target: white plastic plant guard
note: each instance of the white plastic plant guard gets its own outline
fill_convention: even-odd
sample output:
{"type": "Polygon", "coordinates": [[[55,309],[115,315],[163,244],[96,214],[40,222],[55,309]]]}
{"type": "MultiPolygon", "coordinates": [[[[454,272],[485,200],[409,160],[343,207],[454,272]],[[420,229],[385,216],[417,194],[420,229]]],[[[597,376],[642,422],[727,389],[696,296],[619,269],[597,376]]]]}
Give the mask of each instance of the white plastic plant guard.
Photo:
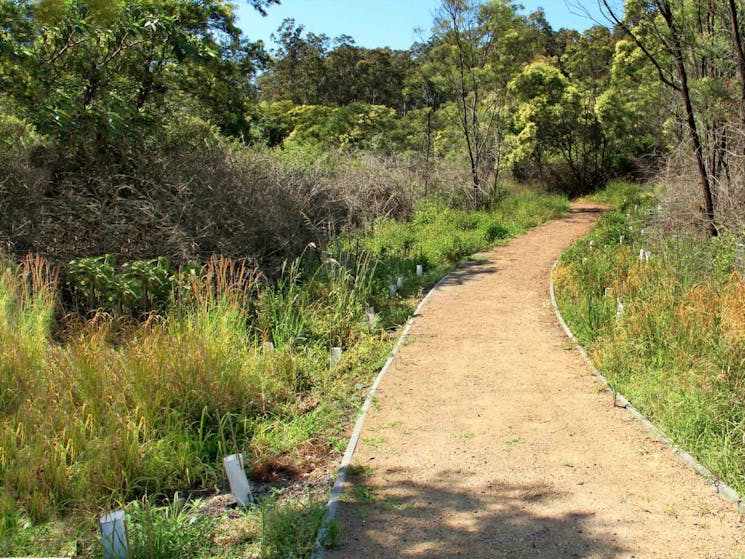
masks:
{"type": "Polygon", "coordinates": [[[417,277],[422,277],[423,275],[423,265],[419,264],[416,267],[416,273],[417,277]]]}
{"type": "Polygon", "coordinates": [[[245,473],[243,457],[241,453],[226,456],[223,460],[233,498],[241,507],[253,503],[253,498],[249,482],[245,473]]]}
{"type": "Polygon", "coordinates": [[[269,341],[264,341],[266,342],[263,342],[261,347],[263,352],[266,353],[270,353],[274,351],[274,346],[273,342],[269,341]]]}
{"type": "Polygon", "coordinates": [[[369,308],[366,315],[366,321],[369,328],[373,328],[375,324],[376,316],[376,314],[374,308],[369,308]]]}
{"type": "Polygon", "coordinates": [[[333,369],[338,365],[341,360],[342,354],[342,347],[332,347],[330,351],[330,368],[333,369]]]}
{"type": "Polygon", "coordinates": [[[403,288],[404,286],[404,281],[403,277],[398,277],[397,280],[396,284],[397,288],[403,288]]]}
{"type": "Polygon", "coordinates": [[[104,552],[105,559],[128,559],[129,553],[126,526],[126,518],[124,510],[118,510],[100,517],[99,524],[104,552]]]}
{"type": "Polygon", "coordinates": [[[616,320],[620,320],[622,317],[624,313],[624,307],[623,303],[620,298],[617,298],[616,320]]]}
{"type": "Polygon", "coordinates": [[[390,297],[394,297],[396,295],[397,289],[395,284],[391,284],[390,286],[389,284],[389,293],[390,297]]]}

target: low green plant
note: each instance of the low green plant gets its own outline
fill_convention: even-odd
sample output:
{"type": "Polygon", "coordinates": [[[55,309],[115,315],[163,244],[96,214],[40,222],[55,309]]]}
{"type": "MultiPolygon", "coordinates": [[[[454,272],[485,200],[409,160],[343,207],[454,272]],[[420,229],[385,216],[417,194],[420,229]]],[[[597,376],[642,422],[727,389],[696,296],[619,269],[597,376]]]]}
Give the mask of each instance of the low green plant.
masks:
{"type": "Polygon", "coordinates": [[[148,498],[132,502],[125,509],[127,516],[127,532],[131,559],[171,559],[177,557],[185,559],[203,557],[208,554],[214,546],[211,536],[216,524],[216,518],[200,513],[201,501],[181,502],[176,494],[171,502],[164,506],[153,505],[148,498]]]}
{"type": "Polygon", "coordinates": [[[109,313],[137,315],[144,312],[163,310],[168,304],[177,278],[166,258],[126,262],[119,267],[111,254],[99,257],[83,258],[71,261],[67,268],[66,284],[71,293],[79,312],[87,312],[104,311],[109,313]]]}
{"type": "Polygon", "coordinates": [[[277,559],[309,557],[315,544],[315,538],[325,515],[325,502],[309,498],[286,502],[282,502],[271,499],[267,500],[261,504],[261,512],[262,527],[260,545],[260,558],[265,559],[277,559]]]}

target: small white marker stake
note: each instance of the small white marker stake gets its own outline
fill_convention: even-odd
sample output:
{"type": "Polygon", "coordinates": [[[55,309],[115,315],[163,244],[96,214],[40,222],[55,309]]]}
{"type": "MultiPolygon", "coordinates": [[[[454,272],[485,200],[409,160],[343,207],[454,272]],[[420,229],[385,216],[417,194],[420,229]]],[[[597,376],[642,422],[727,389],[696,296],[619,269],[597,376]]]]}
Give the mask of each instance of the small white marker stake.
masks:
{"type": "Polygon", "coordinates": [[[261,348],[264,353],[270,353],[274,351],[274,346],[273,342],[269,341],[265,341],[267,342],[263,342],[261,348]]]}
{"type": "Polygon", "coordinates": [[[403,277],[398,277],[397,280],[396,284],[397,288],[403,288],[404,286],[404,281],[403,277]]]}
{"type": "Polygon", "coordinates": [[[129,556],[128,541],[126,527],[126,518],[124,510],[119,510],[102,516],[99,520],[99,525],[104,551],[104,555],[105,559],[127,559],[129,556]]]}
{"type": "Polygon", "coordinates": [[[622,317],[624,313],[624,306],[620,298],[621,297],[617,298],[617,303],[616,320],[620,320],[622,317]]]}
{"type": "Polygon", "coordinates": [[[241,507],[253,503],[253,498],[249,482],[245,473],[243,457],[241,453],[226,456],[223,460],[233,498],[241,507]]]}
{"type": "Polygon", "coordinates": [[[422,277],[423,275],[423,265],[419,264],[416,267],[416,273],[417,277],[422,277]]]}
{"type": "Polygon", "coordinates": [[[624,244],[625,236],[623,235],[621,235],[619,240],[619,244],[624,244]]]}
{"type": "Polygon", "coordinates": [[[339,363],[341,359],[342,355],[342,347],[332,347],[330,351],[330,369],[335,368],[339,363]]]}
{"type": "Polygon", "coordinates": [[[389,293],[390,297],[394,297],[396,295],[397,289],[395,284],[391,284],[390,286],[389,284],[389,293]]]}
{"type": "Polygon", "coordinates": [[[607,287],[606,289],[605,287],[605,291],[604,293],[605,297],[609,297],[612,293],[612,289],[611,287],[607,287]]]}

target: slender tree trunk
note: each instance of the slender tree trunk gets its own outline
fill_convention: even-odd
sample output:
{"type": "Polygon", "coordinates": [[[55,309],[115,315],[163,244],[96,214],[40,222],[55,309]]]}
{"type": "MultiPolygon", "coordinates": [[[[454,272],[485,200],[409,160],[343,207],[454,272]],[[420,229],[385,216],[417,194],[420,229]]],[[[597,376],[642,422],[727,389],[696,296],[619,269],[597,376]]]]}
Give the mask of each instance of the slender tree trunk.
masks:
{"type": "Polygon", "coordinates": [[[711,177],[707,170],[703,147],[696,123],[695,114],[691,98],[687,71],[681,41],[676,23],[668,0],[657,0],[658,7],[670,32],[671,48],[671,53],[674,59],[680,81],[680,90],[685,106],[688,131],[693,143],[697,164],[699,177],[704,199],[703,211],[709,233],[713,238],[719,234],[716,226],[712,190],[711,177]]]}
{"type": "Polygon", "coordinates": [[[739,17],[735,0],[728,0],[731,24],[733,45],[737,57],[741,83],[741,117],[743,125],[745,131],[745,48],[743,47],[742,38],[739,25],[739,17]]]}

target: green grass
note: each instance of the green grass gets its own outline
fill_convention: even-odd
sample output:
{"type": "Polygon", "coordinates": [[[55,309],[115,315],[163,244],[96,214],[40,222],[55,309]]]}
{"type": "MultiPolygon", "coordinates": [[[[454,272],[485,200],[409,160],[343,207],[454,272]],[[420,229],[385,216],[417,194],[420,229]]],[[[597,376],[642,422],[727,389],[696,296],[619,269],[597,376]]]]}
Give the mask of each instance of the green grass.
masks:
{"type": "Polygon", "coordinates": [[[413,279],[407,280],[406,293],[437,280],[455,264],[468,256],[495,245],[505,243],[511,238],[539,224],[559,216],[568,210],[568,201],[563,197],[526,190],[517,190],[506,197],[494,211],[468,211],[449,208],[442,203],[432,202],[421,204],[416,210],[410,222],[400,222],[390,219],[382,219],[377,222],[373,234],[359,240],[342,240],[343,246],[349,247],[359,243],[382,263],[377,274],[386,278],[388,283],[395,283],[397,277],[402,276],[413,279]],[[413,280],[417,263],[424,266],[425,276],[421,281],[413,280]]]}
{"type": "Polygon", "coordinates": [[[713,240],[680,232],[663,233],[644,222],[656,208],[655,196],[632,185],[614,185],[614,191],[606,195],[618,208],[601,219],[594,230],[564,254],[555,275],[558,302],[563,315],[581,342],[589,348],[596,363],[612,385],[682,447],[693,453],[706,467],[741,492],[745,491],[745,284],[736,257],[736,239],[728,235],[713,240]],[[640,261],[639,252],[643,249],[651,251],[650,261],[640,261]],[[624,311],[617,317],[619,299],[624,311]]]}
{"type": "Polygon", "coordinates": [[[177,492],[226,486],[220,458],[238,448],[246,457],[250,478],[276,483],[298,479],[328,458],[331,448],[342,448],[343,435],[366,393],[363,389],[387,358],[400,326],[412,315],[416,296],[462,258],[563,212],[568,202],[558,197],[522,192],[507,196],[498,212],[463,212],[435,205],[422,205],[411,223],[380,222],[372,235],[338,240],[327,252],[309,247],[303,256],[286,266],[280,280],[268,287],[254,274],[229,260],[214,259],[197,273],[183,275],[167,306],[167,313],[140,321],[98,313],[94,318],[70,317],[57,321],[59,294],[54,270],[42,259],[0,264],[0,555],[59,554],[80,548],[83,557],[99,556],[95,520],[100,513],[124,506],[128,512],[138,557],[182,556],[205,557],[246,553],[258,557],[306,557],[321,519],[326,495],[277,494],[245,512],[241,521],[205,518],[195,506],[176,511],[170,497],[177,492]],[[345,350],[339,366],[329,370],[329,347],[339,345],[345,350]],[[391,299],[387,286],[399,276],[405,277],[405,287],[391,299]],[[425,264],[425,277],[415,277],[416,263],[425,264]],[[370,307],[378,313],[372,326],[367,320],[370,307]]]}

